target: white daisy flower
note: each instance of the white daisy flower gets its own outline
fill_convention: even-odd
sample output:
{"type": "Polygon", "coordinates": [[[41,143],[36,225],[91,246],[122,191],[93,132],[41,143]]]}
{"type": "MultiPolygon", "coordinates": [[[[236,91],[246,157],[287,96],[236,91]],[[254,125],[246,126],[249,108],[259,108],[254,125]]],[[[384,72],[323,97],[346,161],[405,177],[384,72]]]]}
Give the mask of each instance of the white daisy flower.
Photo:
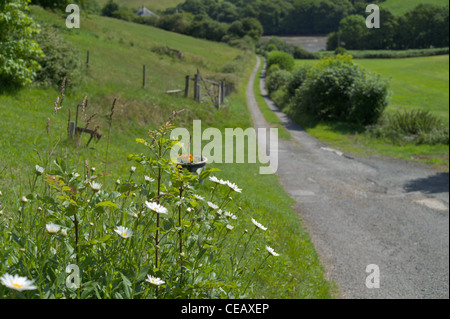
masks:
{"type": "Polygon", "coordinates": [[[118,226],[114,231],[120,236],[123,238],[128,238],[133,236],[133,231],[127,228],[122,226],[118,226]]]}
{"type": "Polygon", "coordinates": [[[226,227],[228,231],[231,231],[235,228],[233,226],[229,225],[226,226],[226,227]]]}
{"type": "Polygon", "coordinates": [[[146,200],[145,204],[150,210],[154,211],[159,214],[168,214],[168,209],[162,206],[157,203],[153,202],[147,202],[146,200]]]}
{"type": "Polygon", "coordinates": [[[27,203],[28,201],[28,199],[24,196],[23,195],[21,199],[22,203],[27,203]]]}
{"type": "Polygon", "coordinates": [[[136,171],[136,167],[132,166],[130,169],[130,172],[133,173],[136,171]]]}
{"type": "Polygon", "coordinates": [[[60,230],[60,226],[52,223],[48,223],[50,224],[46,224],[46,229],[49,234],[55,234],[60,230]]]}
{"type": "Polygon", "coordinates": [[[91,183],[91,187],[94,192],[96,192],[100,191],[100,190],[102,186],[103,185],[94,181],[92,182],[91,183]]]}
{"type": "Polygon", "coordinates": [[[210,176],[209,179],[211,181],[215,183],[219,183],[219,179],[218,178],[214,176],[210,176]]]}
{"type": "Polygon", "coordinates": [[[37,289],[37,287],[33,285],[33,281],[29,280],[25,277],[21,277],[17,275],[12,276],[7,273],[6,273],[0,278],[0,282],[5,286],[12,289],[17,290],[15,291],[33,290],[37,289]]]}
{"type": "Polygon", "coordinates": [[[263,225],[259,223],[254,219],[252,219],[252,223],[258,228],[264,231],[268,230],[267,229],[267,228],[263,226],[263,225]]]}
{"type": "Polygon", "coordinates": [[[205,198],[199,195],[195,194],[194,193],[194,197],[198,200],[202,200],[201,201],[205,200],[205,198]]]}
{"type": "Polygon", "coordinates": [[[72,173],[72,177],[75,178],[76,178],[80,177],[80,174],[76,172],[74,173],[72,173]]]}
{"type": "Polygon", "coordinates": [[[224,215],[225,215],[225,217],[235,220],[238,218],[235,216],[235,215],[231,213],[226,211],[224,215]]]}
{"type": "Polygon", "coordinates": [[[266,249],[271,255],[276,257],[280,255],[274,251],[274,249],[268,246],[266,246],[266,249]]]}
{"type": "Polygon", "coordinates": [[[147,278],[146,281],[154,285],[159,286],[165,284],[165,282],[159,278],[148,275],[147,274],[147,278]]]}
{"type": "Polygon", "coordinates": [[[232,183],[228,181],[226,182],[228,187],[229,187],[234,191],[240,193],[242,193],[242,189],[241,189],[234,183],[232,183]]]}
{"type": "Polygon", "coordinates": [[[39,166],[40,165],[36,165],[35,167],[35,171],[37,175],[42,175],[44,172],[44,168],[39,166]]]}
{"type": "Polygon", "coordinates": [[[150,176],[144,176],[145,181],[146,183],[150,183],[156,181],[154,179],[149,177],[150,176]]]}
{"type": "Polygon", "coordinates": [[[219,207],[211,202],[209,202],[207,203],[210,208],[214,209],[218,209],[219,207]]]}
{"type": "Polygon", "coordinates": [[[228,184],[226,183],[228,182],[221,179],[220,180],[216,177],[215,176],[211,176],[209,177],[210,181],[211,181],[218,184],[224,185],[228,184]]]}

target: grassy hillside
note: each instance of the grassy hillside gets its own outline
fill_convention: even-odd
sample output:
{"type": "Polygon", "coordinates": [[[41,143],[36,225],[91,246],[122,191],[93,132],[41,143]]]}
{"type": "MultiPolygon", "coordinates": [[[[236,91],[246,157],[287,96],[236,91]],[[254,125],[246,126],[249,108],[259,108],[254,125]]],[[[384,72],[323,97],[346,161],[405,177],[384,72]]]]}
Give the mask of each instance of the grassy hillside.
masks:
{"type": "MultiPolygon", "coordinates": [[[[182,2],[184,2],[184,0],[116,0],[115,2],[119,4],[124,5],[131,8],[137,8],[142,6],[143,5],[147,8],[154,11],[167,9],[168,8],[174,7],[178,4],[182,2]]],[[[109,0],[98,0],[99,4],[103,7],[109,0]]]]}
{"type": "MultiPolygon", "coordinates": [[[[85,160],[99,172],[105,172],[109,175],[102,177],[103,188],[114,188],[116,179],[127,180],[130,166],[134,163],[127,160],[128,154],[145,152],[143,148],[136,142],[136,138],[146,138],[149,129],[154,129],[166,121],[173,110],[186,110],[177,117],[175,124],[182,127],[191,128],[193,118],[202,120],[202,128],[215,127],[221,129],[238,127],[245,128],[253,126],[246,103],[245,88],[250,74],[256,62],[253,55],[222,44],[195,39],[142,25],[96,16],[82,20],[81,29],[66,29],[64,25],[65,16],[47,12],[38,7],[32,7],[33,17],[42,25],[51,24],[57,27],[84,62],[87,49],[90,53],[89,68],[81,84],[65,91],[64,108],[55,115],[53,111],[55,100],[61,91],[53,87],[32,86],[0,95],[0,112],[2,120],[0,124],[0,181],[2,218],[13,217],[20,205],[20,198],[28,194],[36,164],[40,164],[48,171],[54,158],[60,156],[83,173],[85,160]],[[192,98],[166,94],[166,90],[183,89],[186,75],[195,73],[198,67],[205,76],[219,74],[226,64],[234,64],[239,73],[240,81],[237,92],[228,98],[224,107],[219,111],[209,105],[196,103],[192,98]],[[98,113],[90,127],[98,125],[103,137],[98,143],[92,142],[89,148],[83,147],[74,148],[66,139],[69,108],[73,120],[77,104],[81,104],[84,96],[88,97],[87,115],[98,113]],[[155,46],[169,46],[184,52],[184,61],[152,52],[155,46]],[[117,99],[111,130],[107,129],[113,99],[117,99]],[[142,88],[142,64],[147,66],[147,88],[142,88]],[[47,134],[46,125],[50,119],[47,134]]],[[[242,223],[229,238],[230,245],[234,245],[244,228],[252,225],[250,218],[254,218],[269,228],[257,246],[265,252],[264,244],[271,245],[280,255],[271,266],[262,269],[253,276],[257,279],[255,289],[249,292],[251,296],[258,298],[327,298],[331,297],[330,284],[324,278],[324,271],[308,235],[302,226],[297,214],[292,208],[293,202],[280,185],[275,175],[259,175],[259,164],[215,164],[221,171],[216,174],[219,178],[229,179],[244,189],[238,203],[242,223]]],[[[257,268],[260,259],[255,257],[247,266],[251,269],[257,268]]],[[[85,135],[81,142],[84,146],[88,139],[85,135]]]]}
{"type": "Polygon", "coordinates": [[[403,14],[420,4],[430,4],[442,6],[449,5],[449,1],[447,0],[410,0],[406,1],[402,0],[386,0],[385,2],[381,3],[381,7],[387,8],[388,9],[393,13],[397,15],[403,14]]]}

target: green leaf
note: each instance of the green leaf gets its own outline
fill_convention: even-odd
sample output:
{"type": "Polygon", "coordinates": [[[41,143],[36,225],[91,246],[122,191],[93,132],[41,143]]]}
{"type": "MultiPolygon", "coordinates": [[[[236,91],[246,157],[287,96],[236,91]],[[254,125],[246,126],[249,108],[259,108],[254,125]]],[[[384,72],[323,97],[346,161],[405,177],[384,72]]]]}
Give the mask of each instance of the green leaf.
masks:
{"type": "Polygon", "coordinates": [[[181,222],[181,226],[184,227],[188,228],[191,227],[191,222],[186,220],[182,220],[181,222]]]}
{"type": "Polygon", "coordinates": [[[137,278],[137,282],[139,282],[144,280],[149,271],[149,266],[147,266],[143,268],[139,274],[137,278]]]}
{"type": "Polygon", "coordinates": [[[114,209],[118,209],[119,207],[114,203],[110,201],[104,201],[106,202],[101,202],[95,205],[95,208],[100,207],[109,207],[114,209]]]}

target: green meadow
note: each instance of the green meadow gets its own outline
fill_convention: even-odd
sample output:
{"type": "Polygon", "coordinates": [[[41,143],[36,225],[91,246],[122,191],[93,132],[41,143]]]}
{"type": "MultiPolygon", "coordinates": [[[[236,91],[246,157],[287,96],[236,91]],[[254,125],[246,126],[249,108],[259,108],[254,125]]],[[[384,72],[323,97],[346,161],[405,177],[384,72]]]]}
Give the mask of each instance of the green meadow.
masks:
{"type": "Polygon", "coordinates": [[[380,4],[380,6],[388,9],[393,13],[397,15],[400,15],[405,13],[420,4],[429,4],[442,6],[449,5],[449,1],[447,0],[410,0],[406,1],[400,0],[386,0],[380,4]]]}
{"type": "MultiPolygon", "coordinates": [[[[33,181],[36,163],[50,171],[54,158],[59,157],[82,173],[86,162],[104,175],[101,179],[104,188],[114,189],[116,180],[127,180],[131,163],[127,158],[129,154],[138,154],[145,151],[135,139],[147,137],[148,130],[161,126],[174,111],[184,110],[175,120],[175,125],[191,129],[193,119],[202,120],[202,128],[217,127],[223,132],[225,128],[252,127],[251,116],[247,107],[245,93],[247,82],[256,62],[254,54],[242,51],[223,44],[191,38],[147,26],[96,16],[83,19],[80,30],[69,30],[64,27],[65,16],[47,12],[38,7],[32,7],[32,16],[43,26],[50,24],[58,29],[84,63],[81,72],[85,74],[80,83],[66,88],[63,108],[54,114],[55,99],[60,95],[60,87],[36,85],[0,94],[0,181],[2,218],[15,218],[22,196],[27,196],[33,181]],[[221,75],[223,67],[230,62],[238,65],[239,74],[230,75],[238,78],[236,91],[226,99],[224,108],[218,110],[208,104],[195,102],[192,97],[186,98],[180,95],[166,94],[167,90],[184,89],[185,75],[193,75],[199,68],[205,77],[221,75]],[[102,137],[98,142],[94,141],[86,147],[88,137],[82,135],[79,148],[67,139],[68,116],[74,119],[77,105],[81,103],[86,95],[88,100],[85,113],[88,117],[95,114],[90,127],[98,126],[102,137]],[[154,52],[154,48],[166,46],[183,51],[185,59],[181,60],[154,52]],[[147,72],[146,87],[142,88],[142,68],[145,63],[147,72]],[[108,128],[112,104],[117,98],[111,124],[108,128]],[[89,67],[84,66],[89,50],[89,67]]],[[[256,256],[266,250],[263,245],[269,245],[281,255],[254,274],[256,280],[247,293],[254,298],[331,298],[334,285],[325,279],[322,265],[311,241],[297,213],[292,208],[294,202],[284,191],[275,175],[259,175],[259,164],[216,164],[209,166],[220,169],[215,176],[235,182],[243,190],[232,210],[241,212],[239,224],[230,236],[228,246],[233,247],[245,230],[252,228],[251,217],[269,228],[251,253],[256,256]]],[[[262,259],[255,256],[246,266],[249,271],[257,269],[262,259]]]]}

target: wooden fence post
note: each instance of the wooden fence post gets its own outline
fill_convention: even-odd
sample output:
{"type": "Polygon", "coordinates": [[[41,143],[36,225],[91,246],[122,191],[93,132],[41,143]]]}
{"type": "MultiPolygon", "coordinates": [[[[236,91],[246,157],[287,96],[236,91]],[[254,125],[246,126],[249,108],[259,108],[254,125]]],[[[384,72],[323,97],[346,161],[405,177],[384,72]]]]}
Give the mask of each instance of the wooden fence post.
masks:
{"type": "Polygon", "coordinates": [[[186,76],[185,92],[185,97],[187,98],[189,96],[189,92],[190,82],[191,79],[189,75],[186,76]]]}
{"type": "Polygon", "coordinates": [[[220,109],[221,105],[223,101],[223,100],[222,83],[224,82],[219,82],[218,87],[217,105],[217,108],[220,109]]]}
{"type": "Polygon", "coordinates": [[[225,89],[225,82],[223,81],[220,82],[221,88],[221,103],[223,103],[225,99],[226,92],[225,89]]]}
{"type": "Polygon", "coordinates": [[[198,102],[200,102],[201,97],[200,86],[200,71],[198,70],[197,74],[195,76],[195,100],[198,102]]]}
{"type": "Polygon", "coordinates": [[[90,53],[89,50],[87,50],[86,65],[86,72],[89,68],[90,53]]]}
{"type": "Polygon", "coordinates": [[[142,85],[144,89],[146,85],[146,67],[144,63],[143,68],[143,80],[142,84],[143,83],[142,85]]]}
{"type": "Polygon", "coordinates": [[[69,137],[70,139],[74,139],[75,133],[75,123],[74,121],[70,121],[69,126],[69,137]]]}

